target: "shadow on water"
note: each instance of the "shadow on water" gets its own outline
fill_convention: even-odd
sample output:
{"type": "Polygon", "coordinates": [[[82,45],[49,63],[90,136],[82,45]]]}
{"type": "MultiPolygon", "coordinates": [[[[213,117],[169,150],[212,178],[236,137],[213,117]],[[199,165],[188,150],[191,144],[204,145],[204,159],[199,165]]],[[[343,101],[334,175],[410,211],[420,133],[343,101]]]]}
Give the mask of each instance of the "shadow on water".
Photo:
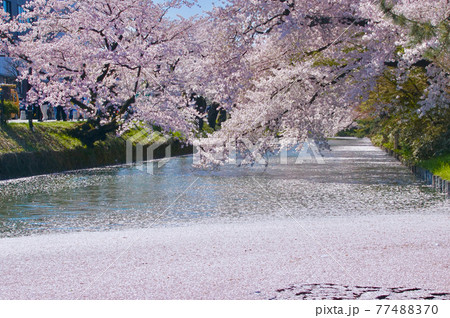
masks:
{"type": "Polygon", "coordinates": [[[248,169],[229,166],[214,172],[199,171],[192,168],[192,157],[174,158],[152,175],[138,169],[146,170],[146,166],[121,166],[87,170],[0,182],[0,237],[62,232],[85,231],[101,231],[115,229],[157,226],[179,226],[195,222],[220,222],[282,218],[292,215],[299,218],[350,215],[396,214],[419,213],[423,214],[446,213],[450,205],[444,198],[419,182],[406,168],[380,150],[371,146],[368,140],[344,140],[331,140],[332,151],[324,151],[324,164],[303,160],[303,164],[296,164],[298,154],[290,151],[287,165],[279,165],[279,158],[273,157],[268,167],[258,166],[248,169]]]}

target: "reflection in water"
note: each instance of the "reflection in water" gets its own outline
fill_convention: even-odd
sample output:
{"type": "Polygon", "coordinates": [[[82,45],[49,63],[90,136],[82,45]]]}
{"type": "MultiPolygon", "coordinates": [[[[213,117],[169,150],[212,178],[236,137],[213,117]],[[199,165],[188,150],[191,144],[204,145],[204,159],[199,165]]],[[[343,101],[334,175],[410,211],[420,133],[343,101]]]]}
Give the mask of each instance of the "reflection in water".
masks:
{"type": "Polygon", "coordinates": [[[213,172],[197,171],[192,168],[192,156],[173,159],[165,166],[155,171],[155,175],[149,175],[133,167],[125,166],[103,168],[0,182],[0,237],[87,230],[92,231],[151,226],[177,226],[192,222],[247,220],[267,218],[282,218],[292,215],[296,217],[317,217],[347,215],[392,214],[419,213],[423,214],[448,213],[450,205],[449,201],[422,184],[405,168],[380,150],[371,146],[368,140],[339,139],[331,141],[332,151],[324,151],[325,164],[307,163],[296,165],[296,153],[290,153],[288,166],[276,164],[278,158],[272,158],[269,167],[249,168],[225,167],[219,171],[213,172]],[[190,186],[189,190],[183,193],[190,186]]]}

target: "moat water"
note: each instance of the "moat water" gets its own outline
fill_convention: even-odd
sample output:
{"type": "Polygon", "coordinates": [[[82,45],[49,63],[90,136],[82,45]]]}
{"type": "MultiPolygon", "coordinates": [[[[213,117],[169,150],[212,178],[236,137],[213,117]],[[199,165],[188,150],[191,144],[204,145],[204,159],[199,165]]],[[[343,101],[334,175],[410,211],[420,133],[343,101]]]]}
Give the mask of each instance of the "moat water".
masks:
{"type": "Polygon", "coordinates": [[[188,226],[194,222],[236,222],[266,219],[331,217],[344,216],[406,214],[449,214],[450,202],[417,179],[409,170],[365,139],[337,139],[330,141],[331,151],[322,151],[324,161],[321,165],[315,160],[296,164],[297,153],[290,151],[288,165],[282,165],[273,157],[269,165],[250,168],[227,166],[218,171],[202,171],[192,168],[193,156],[174,158],[160,168],[155,168],[153,175],[145,172],[145,165],[126,165],[40,176],[16,180],[0,181],[0,237],[10,237],[80,231],[101,231],[162,226],[188,226]]]}

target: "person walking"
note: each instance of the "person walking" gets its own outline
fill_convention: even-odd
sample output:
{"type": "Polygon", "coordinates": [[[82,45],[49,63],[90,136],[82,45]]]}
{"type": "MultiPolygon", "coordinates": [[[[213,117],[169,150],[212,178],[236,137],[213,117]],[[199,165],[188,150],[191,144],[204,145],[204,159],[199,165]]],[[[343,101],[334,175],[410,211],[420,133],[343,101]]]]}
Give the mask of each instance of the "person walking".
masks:
{"type": "Polygon", "coordinates": [[[62,121],[67,121],[67,115],[63,107],[63,106],[60,105],[58,106],[57,107],[56,120],[59,121],[64,120],[62,121]]]}
{"type": "Polygon", "coordinates": [[[48,104],[46,103],[44,103],[40,105],[40,109],[42,114],[42,116],[41,120],[43,121],[47,121],[48,119],[48,104]]]}

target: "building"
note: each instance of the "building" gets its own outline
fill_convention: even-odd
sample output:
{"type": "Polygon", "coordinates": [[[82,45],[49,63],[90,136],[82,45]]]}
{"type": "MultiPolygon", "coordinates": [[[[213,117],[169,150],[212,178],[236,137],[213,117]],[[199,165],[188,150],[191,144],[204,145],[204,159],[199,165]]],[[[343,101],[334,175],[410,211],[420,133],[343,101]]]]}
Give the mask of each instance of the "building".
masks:
{"type": "MultiPolygon", "coordinates": [[[[16,78],[18,74],[13,62],[7,57],[0,55],[0,83],[15,83],[16,78]]],[[[12,16],[16,16],[22,12],[22,7],[26,2],[26,0],[2,0],[0,4],[3,10],[8,13],[12,16]]],[[[21,91],[22,84],[18,85],[19,91],[21,91]]]]}
{"type": "Polygon", "coordinates": [[[16,16],[22,12],[22,6],[25,4],[26,0],[3,0],[2,2],[3,10],[8,13],[12,15],[12,16],[16,16]]]}

